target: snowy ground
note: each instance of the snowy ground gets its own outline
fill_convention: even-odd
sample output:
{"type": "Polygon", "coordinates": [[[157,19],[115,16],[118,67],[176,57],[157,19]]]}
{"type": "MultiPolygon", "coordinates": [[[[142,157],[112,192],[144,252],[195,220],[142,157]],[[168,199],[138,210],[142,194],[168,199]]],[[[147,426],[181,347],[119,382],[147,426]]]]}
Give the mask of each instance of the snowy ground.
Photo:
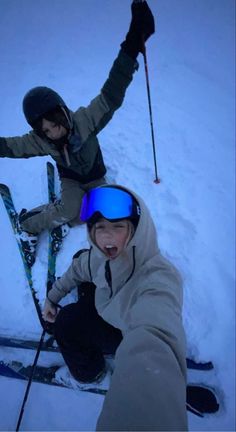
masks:
{"type": "MultiPolygon", "coordinates": [[[[184,321],[188,343],[188,354],[198,360],[214,362],[215,371],[198,373],[188,379],[215,385],[222,403],[219,414],[201,419],[189,414],[189,428],[193,431],[235,431],[235,373],[235,296],[234,292],[235,272],[234,238],[235,155],[234,151],[235,117],[234,103],[235,85],[234,79],[235,67],[234,60],[235,4],[233,0],[148,0],[157,20],[157,33],[148,43],[148,58],[159,176],[162,181],[158,186],[153,183],[154,170],[143,62],[140,55],[140,68],[129,90],[124,104],[107,128],[100,135],[100,142],[108,168],[108,176],[113,181],[130,187],[146,200],[157,226],[161,250],[180,270],[184,278],[184,321]]],[[[20,135],[28,131],[21,107],[22,99],[27,90],[37,85],[46,85],[58,91],[71,109],[87,104],[98,92],[102,85],[127,30],[130,18],[130,0],[36,0],[0,0],[1,81],[0,94],[0,136],[20,135]]],[[[38,339],[41,332],[25,277],[20,257],[4,207],[0,199],[1,248],[0,253],[0,283],[2,296],[0,306],[0,333],[38,339]]],[[[32,431],[95,430],[96,419],[102,406],[102,397],[33,384],[22,423],[22,430],[32,431]]],[[[18,210],[42,204],[47,201],[46,178],[46,157],[26,160],[0,159],[0,181],[10,186],[18,210]]],[[[0,430],[14,430],[25,389],[25,383],[0,377],[0,430]]],[[[86,245],[85,227],[78,227],[71,230],[58,257],[57,276],[61,275],[68,266],[74,253],[86,245]]],[[[37,261],[33,269],[34,285],[42,302],[44,298],[47,261],[47,233],[42,233],[37,261]]],[[[34,354],[0,348],[0,358],[19,358],[27,363],[34,354]]],[[[59,355],[43,354],[38,363],[51,364],[57,361],[59,355]]]]}

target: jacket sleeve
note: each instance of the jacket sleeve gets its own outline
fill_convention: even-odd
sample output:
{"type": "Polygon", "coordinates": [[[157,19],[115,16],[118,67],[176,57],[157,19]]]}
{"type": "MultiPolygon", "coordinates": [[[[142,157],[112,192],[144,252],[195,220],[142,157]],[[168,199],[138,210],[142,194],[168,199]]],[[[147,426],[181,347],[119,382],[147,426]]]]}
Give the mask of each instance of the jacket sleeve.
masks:
{"type": "Polygon", "coordinates": [[[115,369],[113,373],[110,387],[105,399],[96,430],[101,431],[137,431],[187,431],[186,396],[186,382],[175,356],[166,341],[156,335],[154,329],[146,327],[137,327],[125,335],[116,353],[115,362],[115,369]]]}
{"type": "Polygon", "coordinates": [[[72,263],[68,269],[62,276],[62,277],[56,280],[48,294],[48,299],[52,302],[57,304],[64,297],[68,294],[82,282],[90,281],[90,276],[88,268],[88,251],[83,253],[77,258],[73,259],[72,263]]]}
{"type": "Polygon", "coordinates": [[[45,143],[42,139],[37,136],[33,131],[29,133],[22,136],[9,137],[5,138],[0,138],[0,157],[17,158],[27,158],[37,156],[44,156],[48,154],[45,143]]]}
{"type": "Polygon", "coordinates": [[[75,117],[80,125],[80,129],[82,140],[83,142],[88,138],[90,134],[96,134],[103,129],[112,117],[115,111],[121,106],[124,99],[126,90],[133,78],[133,74],[138,68],[138,63],[127,55],[122,49],[118,55],[118,56],[114,62],[109,74],[108,78],[104,84],[99,95],[92,100],[86,108],[81,108],[75,113],[75,117]]]}
{"type": "Polygon", "coordinates": [[[173,278],[171,282],[173,289],[173,297],[170,289],[164,286],[157,290],[146,288],[131,306],[129,313],[129,325],[121,343],[116,353],[115,366],[110,388],[105,399],[102,411],[98,420],[97,430],[176,430],[187,431],[186,400],[186,372],[185,349],[185,337],[182,324],[181,309],[178,298],[178,291],[176,296],[175,289],[180,290],[179,282],[173,278]]]}

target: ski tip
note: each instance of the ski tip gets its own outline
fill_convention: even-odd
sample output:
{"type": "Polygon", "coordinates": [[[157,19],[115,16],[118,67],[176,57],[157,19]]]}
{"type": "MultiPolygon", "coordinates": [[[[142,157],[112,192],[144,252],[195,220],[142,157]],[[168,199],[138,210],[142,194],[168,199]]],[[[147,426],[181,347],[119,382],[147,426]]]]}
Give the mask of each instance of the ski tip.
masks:
{"type": "Polygon", "coordinates": [[[52,162],[48,161],[47,162],[47,167],[49,168],[53,168],[54,170],[54,164],[52,162]]]}
{"type": "Polygon", "coordinates": [[[9,193],[9,187],[6,185],[2,183],[0,183],[0,193],[9,193]]]}
{"type": "Polygon", "coordinates": [[[209,387],[201,384],[187,384],[187,408],[191,407],[191,408],[195,410],[196,415],[196,411],[202,415],[209,414],[213,414],[219,411],[220,406],[218,398],[214,388],[209,387]]]}

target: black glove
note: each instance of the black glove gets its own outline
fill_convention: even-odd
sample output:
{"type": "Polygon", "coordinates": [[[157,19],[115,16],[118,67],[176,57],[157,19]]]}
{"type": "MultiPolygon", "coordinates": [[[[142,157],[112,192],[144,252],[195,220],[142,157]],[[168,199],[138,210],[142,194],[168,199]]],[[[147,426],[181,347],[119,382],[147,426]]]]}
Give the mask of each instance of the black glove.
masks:
{"type": "Polygon", "coordinates": [[[121,45],[122,48],[131,58],[136,59],[140,51],[143,54],[145,49],[144,44],[149,37],[155,32],[155,24],[153,15],[146,1],[142,2],[133,2],[131,7],[132,13],[132,18],[129,30],[126,36],[125,40],[121,45]]]}

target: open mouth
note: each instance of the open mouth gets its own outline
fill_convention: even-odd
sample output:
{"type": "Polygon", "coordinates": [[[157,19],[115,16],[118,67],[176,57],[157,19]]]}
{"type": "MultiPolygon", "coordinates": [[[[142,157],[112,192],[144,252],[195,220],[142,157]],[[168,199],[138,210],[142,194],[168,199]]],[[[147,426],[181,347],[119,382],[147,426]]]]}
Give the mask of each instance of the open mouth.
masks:
{"type": "Polygon", "coordinates": [[[114,258],[116,257],[118,252],[118,248],[114,246],[108,245],[104,247],[104,250],[106,254],[109,258],[114,258]]]}

